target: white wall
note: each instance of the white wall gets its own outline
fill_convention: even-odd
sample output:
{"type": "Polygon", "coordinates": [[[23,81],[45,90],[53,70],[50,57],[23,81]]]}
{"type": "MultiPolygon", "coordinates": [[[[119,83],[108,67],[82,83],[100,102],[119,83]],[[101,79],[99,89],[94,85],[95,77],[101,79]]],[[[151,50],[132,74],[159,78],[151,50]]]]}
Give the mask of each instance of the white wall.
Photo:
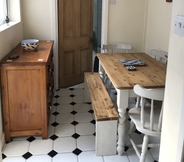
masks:
{"type": "Polygon", "coordinates": [[[135,51],[143,51],[144,49],[144,41],[145,23],[146,13],[145,15],[146,9],[146,0],[135,0],[116,0],[116,4],[114,5],[109,5],[109,17],[108,36],[108,43],[118,43],[116,42],[128,43],[132,44],[134,52],[135,51]]]}
{"type": "Polygon", "coordinates": [[[164,113],[163,120],[161,141],[160,156],[159,162],[181,162],[181,157],[183,145],[184,133],[184,97],[184,72],[183,68],[184,60],[184,38],[174,34],[174,19],[176,15],[183,15],[184,17],[184,0],[173,0],[172,16],[172,20],[170,34],[169,53],[169,57],[167,71],[167,75],[165,95],[165,100],[164,113]]]}
{"type": "Polygon", "coordinates": [[[171,19],[172,7],[172,3],[168,3],[164,0],[160,1],[161,0],[148,0],[147,11],[146,27],[145,36],[145,52],[149,54],[151,49],[155,49],[164,51],[168,52],[169,42],[170,31],[171,19]]]}
{"type": "Polygon", "coordinates": [[[41,40],[51,40],[52,38],[52,33],[51,28],[52,24],[51,15],[51,0],[22,0],[22,13],[23,27],[24,39],[33,38],[41,40]]]}
{"type": "Polygon", "coordinates": [[[22,23],[19,23],[13,26],[14,27],[9,28],[2,32],[0,32],[0,60],[7,54],[17,45],[19,44],[17,43],[20,43],[23,37],[22,27],[22,23]]]}
{"type": "Polygon", "coordinates": [[[122,0],[116,0],[116,5],[109,5],[109,14],[108,37],[108,43],[124,42],[132,44],[134,48],[133,51],[141,51],[145,52],[149,54],[151,49],[156,49],[168,52],[169,43],[170,27],[171,23],[172,3],[168,3],[164,0],[163,1],[157,0],[144,0],[140,1],[128,0],[130,1],[122,0]]]}

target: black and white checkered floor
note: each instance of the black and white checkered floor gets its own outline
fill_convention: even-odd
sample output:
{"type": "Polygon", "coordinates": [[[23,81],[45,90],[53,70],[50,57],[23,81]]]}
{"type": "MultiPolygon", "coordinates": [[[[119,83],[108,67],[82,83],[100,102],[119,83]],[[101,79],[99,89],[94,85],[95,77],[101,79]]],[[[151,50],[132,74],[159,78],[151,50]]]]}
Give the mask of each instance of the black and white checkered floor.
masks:
{"type": "MultiPolygon", "coordinates": [[[[127,149],[126,153],[122,156],[117,155],[111,156],[95,156],[95,122],[91,105],[83,103],[83,85],[79,85],[71,88],[66,89],[62,89],[55,91],[49,124],[49,138],[46,140],[42,140],[40,136],[33,136],[29,137],[15,138],[9,143],[5,145],[2,152],[3,162],[138,162],[139,160],[135,152],[131,146],[127,149]]],[[[147,154],[147,158],[146,162],[152,162],[157,161],[154,159],[158,159],[159,149],[150,149],[147,154]]],[[[138,142],[142,140],[142,135],[134,132],[134,137],[138,142]]],[[[151,138],[151,140],[160,140],[155,138],[151,138]]]]}

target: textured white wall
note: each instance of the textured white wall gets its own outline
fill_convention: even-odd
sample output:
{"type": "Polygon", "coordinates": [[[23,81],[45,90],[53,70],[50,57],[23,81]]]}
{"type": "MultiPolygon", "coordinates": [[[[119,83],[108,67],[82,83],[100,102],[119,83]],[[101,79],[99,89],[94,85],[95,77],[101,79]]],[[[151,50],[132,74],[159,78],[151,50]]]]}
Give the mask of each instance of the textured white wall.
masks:
{"type": "Polygon", "coordinates": [[[184,37],[179,36],[174,34],[174,19],[176,15],[183,15],[184,17],[184,0],[173,0],[171,28],[170,32],[169,55],[168,65],[167,70],[166,87],[165,94],[165,101],[163,121],[161,141],[160,156],[159,162],[181,162],[184,134],[184,125],[183,127],[184,119],[184,73],[183,69],[184,59],[184,37]]]}
{"type": "Polygon", "coordinates": [[[41,40],[49,40],[53,37],[51,35],[52,33],[51,28],[52,24],[51,13],[51,5],[50,0],[22,0],[22,11],[23,27],[24,39],[33,38],[41,40]]]}
{"type": "Polygon", "coordinates": [[[144,49],[143,45],[144,43],[145,22],[146,14],[145,15],[146,10],[146,0],[135,0],[116,0],[116,4],[114,5],[109,5],[109,17],[108,36],[108,43],[114,43],[121,42],[128,43],[132,44],[134,52],[135,51],[143,51],[144,49]]]}
{"type": "Polygon", "coordinates": [[[149,54],[151,49],[155,49],[164,51],[168,52],[169,42],[170,30],[171,22],[172,4],[173,3],[168,3],[164,0],[160,1],[161,0],[148,0],[147,13],[146,25],[145,36],[145,52],[149,54]]]}

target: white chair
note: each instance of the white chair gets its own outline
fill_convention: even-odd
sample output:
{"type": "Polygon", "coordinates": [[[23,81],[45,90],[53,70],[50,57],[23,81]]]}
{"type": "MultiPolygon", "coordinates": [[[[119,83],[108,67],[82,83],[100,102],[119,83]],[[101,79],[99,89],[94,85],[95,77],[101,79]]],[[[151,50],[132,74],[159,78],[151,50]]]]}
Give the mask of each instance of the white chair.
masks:
{"type": "MultiPolygon", "coordinates": [[[[132,45],[130,44],[118,43],[116,44],[111,44],[103,45],[102,47],[103,53],[127,53],[132,49],[132,45]]],[[[112,82],[111,84],[110,80],[106,74],[104,70],[100,65],[99,68],[100,66],[99,71],[99,73],[104,83],[109,94],[110,94],[112,87],[112,82]]]]}
{"type": "MultiPolygon", "coordinates": [[[[105,53],[116,53],[117,51],[117,44],[106,44],[108,45],[103,45],[102,48],[102,52],[105,53]]],[[[108,77],[106,73],[105,72],[105,71],[101,65],[99,65],[99,71],[100,77],[101,77],[103,82],[106,87],[107,90],[108,77]]]]}
{"type": "Polygon", "coordinates": [[[146,89],[142,87],[139,85],[135,85],[133,91],[139,96],[141,103],[141,107],[136,106],[135,108],[131,108],[128,113],[131,120],[129,134],[129,138],[132,145],[136,153],[140,159],[140,162],[145,162],[145,158],[148,146],[149,147],[159,147],[159,144],[149,144],[149,137],[151,136],[155,136],[159,137],[161,134],[162,118],[163,110],[164,90],[156,89],[146,89]],[[134,141],[131,136],[131,133],[133,129],[134,125],[138,131],[144,134],[143,144],[141,145],[136,145],[134,141]],[[151,102],[150,107],[146,106],[145,105],[145,99],[147,98],[151,100],[151,102]],[[153,105],[155,101],[161,101],[162,103],[161,107],[157,107],[153,105]],[[142,149],[141,154],[137,147],[142,147],[142,149]]]}
{"type": "Polygon", "coordinates": [[[168,53],[164,51],[160,51],[155,49],[152,49],[151,52],[151,56],[157,60],[158,61],[165,65],[167,65],[167,63],[168,53]]]}

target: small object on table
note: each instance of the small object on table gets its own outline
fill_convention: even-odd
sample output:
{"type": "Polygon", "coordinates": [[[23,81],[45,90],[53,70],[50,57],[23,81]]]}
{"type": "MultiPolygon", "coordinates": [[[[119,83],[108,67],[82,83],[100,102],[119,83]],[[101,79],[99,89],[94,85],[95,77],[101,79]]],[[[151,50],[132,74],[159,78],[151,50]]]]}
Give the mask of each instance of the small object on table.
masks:
{"type": "Polygon", "coordinates": [[[9,59],[5,62],[11,62],[13,61],[9,59]]]}
{"type": "Polygon", "coordinates": [[[120,60],[121,63],[125,66],[144,66],[147,64],[145,62],[139,59],[126,59],[124,60],[120,60]]]}
{"type": "Polygon", "coordinates": [[[19,54],[12,54],[14,55],[10,55],[9,58],[10,59],[15,59],[19,58],[19,54]]]}
{"type": "Polygon", "coordinates": [[[124,66],[130,71],[135,71],[136,69],[136,67],[134,66],[124,66]]]}

